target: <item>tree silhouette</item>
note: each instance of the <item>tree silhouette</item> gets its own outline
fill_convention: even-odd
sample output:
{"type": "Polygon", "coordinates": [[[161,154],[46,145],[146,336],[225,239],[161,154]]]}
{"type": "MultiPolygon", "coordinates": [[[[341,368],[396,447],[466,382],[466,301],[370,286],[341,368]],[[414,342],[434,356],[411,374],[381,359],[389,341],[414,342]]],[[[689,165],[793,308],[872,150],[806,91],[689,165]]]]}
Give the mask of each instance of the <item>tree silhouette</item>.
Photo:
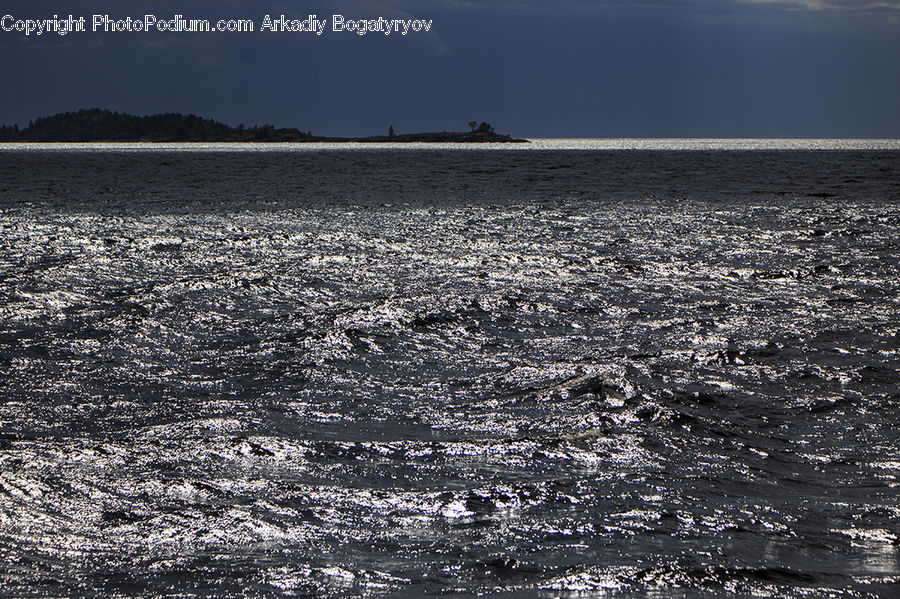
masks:
{"type": "Polygon", "coordinates": [[[231,127],[225,124],[191,114],[187,115],[172,113],[143,116],[136,116],[94,108],[75,112],[63,113],[36,119],[21,131],[17,126],[0,128],[0,139],[8,141],[65,141],[76,142],[140,140],[149,141],[302,141],[311,136],[296,129],[277,129],[269,124],[259,127],[247,127],[242,124],[237,127],[231,127]]]}
{"type": "Polygon", "coordinates": [[[483,122],[478,126],[477,131],[479,133],[493,133],[493,128],[489,123],[483,122]]]}

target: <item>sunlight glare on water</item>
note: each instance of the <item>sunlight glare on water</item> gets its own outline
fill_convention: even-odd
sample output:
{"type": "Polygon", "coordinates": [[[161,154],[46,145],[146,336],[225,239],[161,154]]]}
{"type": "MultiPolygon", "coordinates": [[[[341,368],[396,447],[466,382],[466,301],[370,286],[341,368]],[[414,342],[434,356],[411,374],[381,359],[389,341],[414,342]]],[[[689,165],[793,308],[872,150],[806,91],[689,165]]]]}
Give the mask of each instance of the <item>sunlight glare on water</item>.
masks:
{"type": "Polygon", "coordinates": [[[900,150],[900,139],[744,139],[614,138],[533,138],[524,143],[437,143],[325,142],[303,143],[212,143],[202,142],[180,143],[114,142],[72,143],[0,143],[0,151],[123,151],[155,152],[159,151],[238,152],[297,152],[389,150],[444,151],[500,150],[511,151],[584,150],[651,150],[668,151],[691,150],[703,151],[724,150],[737,151],[760,150],[900,150]]]}
{"type": "Polygon", "coordinates": [[[0,165],[0,595],[16,597],[423,597],[774,597],[891,598],[900,582],[900,280],[900,153],[895,149],[847,149],[846,140],[826,151],[773,149],[768,140],[721,151],[721,140],[562,140],[491,149],[270,146],[88,146],[3,148],[0,165]]]}

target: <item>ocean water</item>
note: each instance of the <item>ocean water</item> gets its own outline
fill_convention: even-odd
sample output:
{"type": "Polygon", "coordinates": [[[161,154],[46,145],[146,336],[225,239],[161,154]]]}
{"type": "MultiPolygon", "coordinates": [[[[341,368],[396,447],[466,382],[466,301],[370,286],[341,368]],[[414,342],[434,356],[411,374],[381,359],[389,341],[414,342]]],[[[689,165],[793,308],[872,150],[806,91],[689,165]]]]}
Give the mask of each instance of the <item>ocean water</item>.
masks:
{"type": "Polygon", "coordinates": [[[0,147],[0,597],[422,597],[895,597],[900,587],[900,149],[894,141],[688,140],[539,140],[524,147],[370,147],[65,145],[0,147]]]}

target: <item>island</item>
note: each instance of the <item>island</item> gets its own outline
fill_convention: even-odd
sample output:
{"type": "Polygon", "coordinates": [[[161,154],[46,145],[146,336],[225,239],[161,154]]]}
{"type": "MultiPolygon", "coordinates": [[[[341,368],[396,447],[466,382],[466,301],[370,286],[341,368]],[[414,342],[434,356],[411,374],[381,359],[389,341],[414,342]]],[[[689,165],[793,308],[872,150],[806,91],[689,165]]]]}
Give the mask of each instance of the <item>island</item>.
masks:
{"type": "Polygon", "coordinates": [[[36,119],[21,129],[16,125],[0,127],[0,142],[166,142],[288,142],[295,143],[318,142],[344,142],[401,143],[417,142],[434,143],[528,143],[524,140],[496,133],[488,123],[469,123],[470,131],[395,134],[391,125],[387,135],[350,138],[319,136],[293,128],[278,128],[268,125],[246,127],[242,124],[235,127],[191,114],[170,113],[145,116],[138,116],[95,108],[57,114],[36,119]]]}

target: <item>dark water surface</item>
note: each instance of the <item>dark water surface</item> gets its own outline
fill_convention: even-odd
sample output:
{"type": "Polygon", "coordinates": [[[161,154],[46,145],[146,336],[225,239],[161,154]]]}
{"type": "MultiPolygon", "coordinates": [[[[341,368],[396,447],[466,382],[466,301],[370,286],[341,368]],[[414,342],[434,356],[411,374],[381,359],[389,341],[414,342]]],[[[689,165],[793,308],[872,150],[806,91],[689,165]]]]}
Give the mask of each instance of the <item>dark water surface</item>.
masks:
{"type": "Polygon", "coordinates": [[[383,151],[242,153],[0,151],[0,596],[417,596],[612,597],[649,596],[893,597],[900,579],[900,151],[617,152],[383,151]]]}

